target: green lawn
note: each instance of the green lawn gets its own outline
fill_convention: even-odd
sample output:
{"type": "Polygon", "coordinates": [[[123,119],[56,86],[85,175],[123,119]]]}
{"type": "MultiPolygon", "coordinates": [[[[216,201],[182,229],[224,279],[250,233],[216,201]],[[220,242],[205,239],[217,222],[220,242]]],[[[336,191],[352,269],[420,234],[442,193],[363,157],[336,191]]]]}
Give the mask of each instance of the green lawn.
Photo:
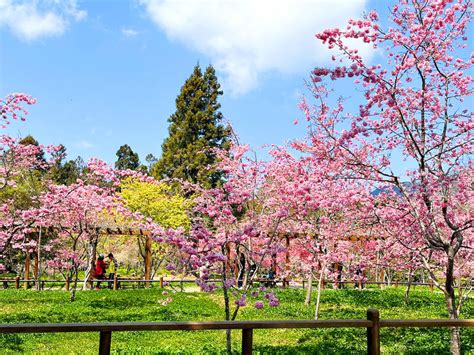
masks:
{"type": "MultiPolygon", "coordinates": [[[[127,321],[180,321],[223,320],[222,299],[220,294],[209,294],[194,292],[179,293],[163,296],[159,288],[150,289],[113,291],[107,290],[78,292],[76,303],[71,303],[65,291],[0,290],[0,323],[96,322],[127,321]],[[165,307],[158,302],[172,295],[173,301],[165,307]]],[[[447,314],[441,294],[417,287],[411,294],[411,304],[407,307],[403,305],[403,288],[372,289],[363,291],[353,290],[325,290],[322,297],[321,319],[340,319],[365,318],[367,308],[379,308],[382,318],[445,318],[447,314]]],[[[289,353],[366,353],[366,329],[330,329],[310,330],[298,329],[294,330],[256,330],[254,334],[254,347],[257,353],[289,353]]],[[[222,353],[225,349],[225,335],[223,331],[196,331],[191,332],[115,332],[112,336],[112,350],[116,353],[222,353]]],[[[0,353],[24,352],[31,353],[97,353],[99,335],[94,333],[64,333],[60,334],[0,334],[0,353]]],[[[428,354],[449,353],[449,333],[447,329],[382,329],[382,352],[387,353],[397,353],[428,354]]],[[[282,302],[280,307],[257,310],[251,306],[243,308],[237,319],[311,319],[315,308],[303,306],[304,291],[291,289],[275,291],[282,302]]],[[[474,353],[474,328],[462,330],[463,347],[464,353],[474,353]]],[[[463,318],[474,318],[474,300],[468,300],[463,311],[463,318]]],[[[233,331],[234,350],[238,353],[240,346],[240,332],[233,331]]]]}

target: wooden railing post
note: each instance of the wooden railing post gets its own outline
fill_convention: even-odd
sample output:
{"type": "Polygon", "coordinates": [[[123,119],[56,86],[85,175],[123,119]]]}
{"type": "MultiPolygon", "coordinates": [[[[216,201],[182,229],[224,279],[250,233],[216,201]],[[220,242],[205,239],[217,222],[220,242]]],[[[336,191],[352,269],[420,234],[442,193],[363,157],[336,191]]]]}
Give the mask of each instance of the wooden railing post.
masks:
{"type": "Polygon", "coordinates": [[[70,279],[68,275],[66,278],[65,285],[66,292],[67,291],[69,291],[70,287],[70,279]]]}
{"type": "Polygon", "coordinates": [[[118,278],[117,273],[114,273],[113,286],[113,290],[117,290],[118,288],[118,278]]]}
{"type": "Polygon", "coordinates": [[[161,278],[160,276],[159,281],[160,288],[163,288],[164,286],[164,280],[162,276],[161,278]]]}
{"type": "Polygon", "coordinates": [[[110,354],[111,344],[111,338],[112,332],[110,331],[102,331],[101,330],[100,335],[99,355],[108,355],[110,354]]]}
{"type": "Polygon", "coordinates": [[[252,354],[253,342],[253,329],[242,329],[242,354],[245,355],[250,355],[252,354]]]}
{"type": "Polygon", "coordinates": [[[18,289],[20,288],[20,278],[18,275],[15,279],[15,288],[18,289]]]}
{"type": "Polygon", "coordinates": [[[367,349],[369,355],[380,355],[380,320],[379,311],[376,309],[369,309],[367,312],[367,319],[372,321],[372,327],[367,328],[367,349]]]}

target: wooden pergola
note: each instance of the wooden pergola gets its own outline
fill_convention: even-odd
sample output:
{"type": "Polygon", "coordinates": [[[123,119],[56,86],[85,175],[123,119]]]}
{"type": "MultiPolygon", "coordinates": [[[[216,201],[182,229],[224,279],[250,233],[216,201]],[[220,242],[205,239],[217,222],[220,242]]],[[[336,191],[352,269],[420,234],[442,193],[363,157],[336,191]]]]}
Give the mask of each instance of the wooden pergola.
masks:
{"type": "MultiPolygon", "coordinates": [[[[95,227],[96,233],[100,235],[117,236],[145,236],[145,279],[146,287],[149,287],[151,274],[152,250],[152,232],[148,230],[142,229],[119,226],[108,223],[101,226],[95,227]]],[[[50,226],[48,227],[33,227],[31,234],[38,233],[43,230],[52,233],[55,231],[63,231],[68,230],[72,233],[79,233],[80,231],[60,226],[50,226]]],[[[31,252],[26,252],[25,265],[25,274],[24,278],[25,282],[25,288],[27,288],[29,279],[31,263],[30,256],[31,252]]],[[[39,280],[39,253],[35,253],[33,271],[33,276],[35,280],[39,280]]]]}

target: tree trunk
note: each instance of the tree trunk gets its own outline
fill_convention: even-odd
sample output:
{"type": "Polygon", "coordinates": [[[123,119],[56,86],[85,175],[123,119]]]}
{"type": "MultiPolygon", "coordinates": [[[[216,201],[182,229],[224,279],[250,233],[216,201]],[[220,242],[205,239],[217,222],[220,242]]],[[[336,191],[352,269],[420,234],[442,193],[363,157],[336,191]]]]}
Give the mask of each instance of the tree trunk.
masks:
{"type": "Polygon", "coordinates": [[[461,353],[461,347],[460,332],[460,328],[458,327],[453,327],[450,329],[451,335],[451,353],[454,355],[460,355],[461,353]]]}
{"type": "Polygon", "coordinates": [[[42,233],[42,229],[41,226],[39,232],[38,236],[38,240],[37,249],[35,257],[35,264],[34,268],[35,274],[35,284],[36,290],[40,291],[40,270],[41,264],[40,266],[41,258],[41,249],[42,233]]]}
{"type": "Polygon", "coordinates": [[[251,287],[253,283],[252,281],[254,277],[256,272],[256,268],[255,265],[252,265],[249,258],[246,258],[246,261],[245,270],[242,289],[247,290],[251,287]]]}
{"type": "Polygon", "coordinates": [[[309,306],[311,304],[312,292],[312,286],[313,276],[312,272],[311,272],[308,278],[307,284],[308,282],[306,293],[305,305],[309,306]]]}
{"type": "MultiPolygon", "coordinates": [[[[390,287],[391,285],[392,278],[392,274],[389,269],[385,270],[384,268],[382,271],[382,281],[385,282],[385,278],[387,282],[387,286],[390,287]]],[[[382,286],[384,286],[383,284],[382,286]]]]}
{"type": "Polygon", "coordinates": [[[235,268],[235,272],[237,283],[237,287],[240,288],[244,289],[246,285],[244,281],[246,273],[246,268],[247,258],[246,258],[244,253],[239,253],[238,251],[236,258],[235,268]]]}
{"type": "Polygon", "coordinates": [[[411,286],[412,280],[412,269],[409,269],[407,283],[407,288],[405,292],[404,299],[405,306],[409,304],[409,294],[411,286]]]}
{"type": "MultiPolygon", "coordinates": [[[[228,290],[226,286],[226,279],[227,281],[226,274],[227,262],[223,262],[223,271],[224,269],[223,277],[222,281],[223,285],[224,300],[225,306],[225,320],[228,321],[230,320],[230,302],[229,297],[228,290]]],[[[226,332],[226,343],[227,353],[228,355],[232,355],[231,333],[231,329],[227,329],[226,332]]]]}
{"type": "Polygon", "coordinates": [[[289,283],[290,263],[290,239],[288,235],[284,238],[286,239],[286,243],[285,262],[285,277],[283,283],[283,288],[288,287],[289,287],[289,283]]]}
{"type": "MultiPolygon", "coordinates": [[[[272,261],[271,262],[271,271],[273,272],[274,278],[275,280],[277,277],[277,254],[275,253],[273,253],[271,257],[272,261]]],[[[275,287],[276,285],[276,280],[274,283],[275,287]]]]}
{"type": "MultiPolygon", "coordinates": [[[[454,287],[454,253],[451,248],[448,253],[448,263],[446,268],[445,299],[447,303],[447,307],[450,319],[458,319],[458,313],[456,307],[456,297],[454,287]]],[[[450,347],[452,355],[460,355],[461,353],[460,331],[459,327],[452,327],[450,332],[451,334],[451,347],[450,347]]]]}
{"type": "Polygon", "coordinates": [[[91,276],[93,275],[94,267],[95,262],[98,239],[96,235],[93,235],[89,241],[88,252],[88,264],[84,278],[83,290],[87,290],[87,285],[91,276]]]}
{"type": "MultiPolygon", "coordinates": [[[[451,340],[451,344],[450,348],[453,355],[460,355],[461,353],[460,327],[451,327],[450,330],[451,340]]],[[[455,305],[454,291],[452,296],[446,294],[446,299],[448,310],[450,320],[451,319],[458,319],[458,314],[455,305]]]]}
{"type": "Polygon", "coordinates": [[[318,283],[317,294],[316,304],[315,311],[315,320],[318,320],[319,316],[320,305],[321,293],[322,284],[324,276],[324,268],[322,268],[321,271],[318,283]]]}
{"type": "Polygon", "coordinates": [[[380,251],[377,251],[376,254],[376,260],[375,277],[375,281],[376,283],[379,282],[379,265],[380,251]]]}
{"type": "MultiPolygon", "coordinates": [[[[78,279],[78,267],[76,266],[74,270],[74,283],[71,292],[71,296],[70,301],[73,302],[75,301],[77,287],[78,279]]],[[[69,277],[69,275],[66,276],[69,277]]]]}

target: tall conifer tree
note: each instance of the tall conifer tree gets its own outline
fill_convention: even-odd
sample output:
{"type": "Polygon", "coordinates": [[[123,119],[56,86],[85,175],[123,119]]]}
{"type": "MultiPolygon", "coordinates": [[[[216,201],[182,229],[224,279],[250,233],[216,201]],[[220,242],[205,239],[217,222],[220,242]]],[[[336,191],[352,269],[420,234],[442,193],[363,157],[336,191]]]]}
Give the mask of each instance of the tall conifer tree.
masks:
{"type": "Polygon", "coordinates": [[[223,94],[217,79],[214,68],[210,65],[203,74],[198,64],[192,74],[185,82],[176,100],[176,112],[170,116],[169,136],[162,145],[162,155],[159,161],[153,167],[152,174],[159,178],[178,178],[200,184],[205,187],[216,187],[222,180],[222,173],[208,168],[217,161],[213,148],[228,149],[230,129],[222,124],[222,114],[218,111],[221,106],[218,102],[218,97],[223,94]]]}

